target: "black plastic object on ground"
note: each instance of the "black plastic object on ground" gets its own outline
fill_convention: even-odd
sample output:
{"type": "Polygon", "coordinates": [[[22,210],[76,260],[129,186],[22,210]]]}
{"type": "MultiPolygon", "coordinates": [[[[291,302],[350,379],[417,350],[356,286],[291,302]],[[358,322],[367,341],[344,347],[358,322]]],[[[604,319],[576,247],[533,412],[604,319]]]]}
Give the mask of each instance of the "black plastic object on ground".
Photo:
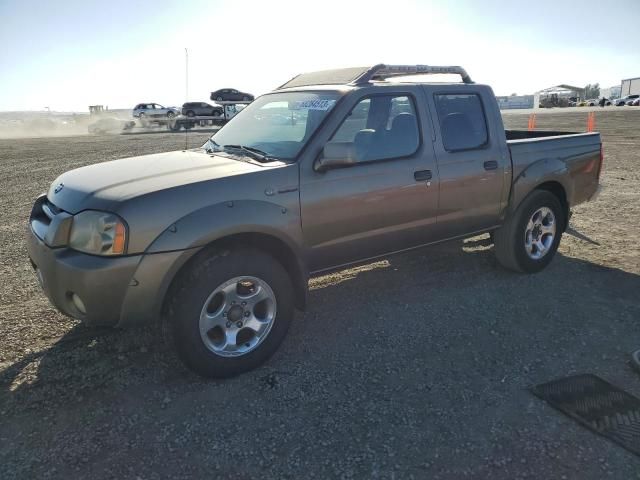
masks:
{"type": "Polygon", "coordinates": [[[633,453],[640,455],[640,400],[591,373],[564,378],[535,386],[531,388],[532,393],[544,400],[557,409],[576,420],[586,427],[603,436],[617,443],[633,453]]]}

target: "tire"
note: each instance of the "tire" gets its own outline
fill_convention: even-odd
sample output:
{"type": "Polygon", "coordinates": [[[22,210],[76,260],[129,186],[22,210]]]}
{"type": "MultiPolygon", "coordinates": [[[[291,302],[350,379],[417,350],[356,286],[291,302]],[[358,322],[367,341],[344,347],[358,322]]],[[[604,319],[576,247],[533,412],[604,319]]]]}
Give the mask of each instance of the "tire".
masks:
{"type": "Polygon", "coordinates": [[[167,118],[171,119],[175,117],[175,113],[171,111],[170,110],[167,114],[167,118]]]}
{"type": "Polygon", "coordinates": [[[533,190],[522,202],[501,228],[495,231],[494,238],[495,251],[498,262],[504,267],[514,271],[526,273],[535,273],[544,269],[552,260],[558,248],[566,221],[564,211],[557,197],[548,191],[542,190],[533,190]],[[531,247],[527,249],[527,239],[535,238],[540,239],[531,247]],[[548,231],[551,227],[551,218],[555,230],[551,237],[548,231]],[[528,227],[540,224],[532,229],[528,227]],[[539,214],[536,218],[532,218],[535,214],[539,214]],[[551,211],[551,216],[545,213],[551,211]],[[529,237],[528,232],[533,232],[529,237]],[[542,256],[536,258],[537,254],[542,256]],[[530,220],[535,220],[530,224],[530,220]],[[536,246],[540,244],[542,248],[536,246]]]}
{"type": "Polygon", "coordinates": [[[191,110],[190,110],[186,112],[186,116],[189,117],[193,117],[195,116],[195,112],[191,110]]]}
{"type": "Polygon", "coordinates": [[[252,370],[266,361],[277,349],[283,340],[290,326],[294,312],[293,289],[290,278],[283,266],[269,255],[254,249],[204,251],[178,278],[168,294],[163,317],[165,330],[170,332],[179,358],[194,372],[208,378],[227,378],[252,370]],[[240,284],[259,285],[254,298],[266,297],[251,307],[253,296],[244,297],[230,291],[227,296],[221,288],[236,290],[240,284]],[[264,329],[261,337],[247,326],[256,322],[264,329]],[[216,325],[205,333],[201,333],[201,326],[209,322],[216,325]],[[233,323],[240,324],[246,325],[238,329],[233,323]],[[235,330],[237,337],[229,337],[235,330]],[[230,343],[229,338],[240,339],[230,343]]]}
{"type": "Polygon", "coordinates": [[[216,96],[216,101],[223,101],[223,97],[219,96],[217,98],[216,96]]]}
{"type": "Polygon", "coordinates": [[[145,113],[140,113],[138,116],[138,118],[142,120],[143,119],[147,116],[146,115],[145,113]]]}
{"type": "Polygon", "coordinates": [[[245,96],[241,99],[246,102],[250,100],[249,97],[245,96]]]}

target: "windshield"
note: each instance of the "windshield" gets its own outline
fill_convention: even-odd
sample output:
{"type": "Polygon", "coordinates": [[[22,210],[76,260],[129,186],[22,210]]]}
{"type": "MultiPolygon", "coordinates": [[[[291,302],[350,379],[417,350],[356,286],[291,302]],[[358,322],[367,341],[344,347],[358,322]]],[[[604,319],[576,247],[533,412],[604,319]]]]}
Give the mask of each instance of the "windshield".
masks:
{"type": "Polygon", "coordinates": [[[269,94],[260,97],[246,107],[218,132],[214,134],[204,147],[213,151],[223,151],[225,146],[240,146],[258,151],[269,157],[285,160],[293,160],[323,120],[335,105],[340,95],[336,92],[289,92],[269,94]]]}

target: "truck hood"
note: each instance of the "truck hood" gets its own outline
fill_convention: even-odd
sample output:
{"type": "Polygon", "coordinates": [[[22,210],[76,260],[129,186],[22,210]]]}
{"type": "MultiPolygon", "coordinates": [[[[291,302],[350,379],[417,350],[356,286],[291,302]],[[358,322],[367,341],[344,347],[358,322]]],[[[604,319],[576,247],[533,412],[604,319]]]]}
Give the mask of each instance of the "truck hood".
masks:
{"type": "Polygon", "coordinates": [[[207,153],[202,150],[187,150],[148,155],[128,158],[96,164],[72,170],[61,175],[52,184],[47,195],[50,201],[63,210],[73,214],[86,209],[113,210],[114,204],[157,191],[185,185],[264,170],[265,166],[207,153]]]}

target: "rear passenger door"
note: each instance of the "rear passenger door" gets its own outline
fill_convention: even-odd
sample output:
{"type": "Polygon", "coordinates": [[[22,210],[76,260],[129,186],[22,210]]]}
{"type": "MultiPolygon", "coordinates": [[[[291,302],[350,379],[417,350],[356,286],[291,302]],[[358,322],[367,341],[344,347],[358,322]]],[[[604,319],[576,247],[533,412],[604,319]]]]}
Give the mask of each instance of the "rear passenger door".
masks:
{"type": "Polygon", "coordinates": [[[500,132],[503,123],[489,120],[500,114],[493,98],[489,97],[490,91],[461,86],[453,90],[448,90],[425,86],[436,133],[434,145],[440,178],[439,213],[437,218],[438,227],[443,239],[490,228],[499,224],[502,197],[506,174],[510,172],[508,155],[501,146],[504,142],[504,131],[500,132]]]}

